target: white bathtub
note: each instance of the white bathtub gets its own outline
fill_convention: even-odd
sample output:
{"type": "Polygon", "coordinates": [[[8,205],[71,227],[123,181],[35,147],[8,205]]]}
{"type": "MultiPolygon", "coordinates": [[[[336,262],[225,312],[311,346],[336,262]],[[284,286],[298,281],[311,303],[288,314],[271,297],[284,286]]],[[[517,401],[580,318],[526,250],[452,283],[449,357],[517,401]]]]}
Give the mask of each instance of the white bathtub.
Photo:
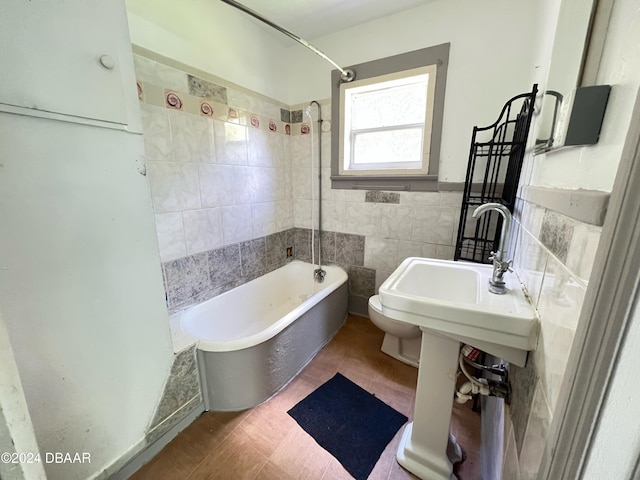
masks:
{"type": "Polygon", "coordinates": [[[335,334],[345,321],[348,301],[347,275],[341,268],[334,266],[323,267],[327,273],[324,283],[316,283],[313,279],[313,265],[294,260],[285,266],[186,310],[180,315],[180,328],[189,335],[197,339],[199,364],[206,409],[217,411],[235,411],[255,406],[271,397],[291,380],[335,334]]]}

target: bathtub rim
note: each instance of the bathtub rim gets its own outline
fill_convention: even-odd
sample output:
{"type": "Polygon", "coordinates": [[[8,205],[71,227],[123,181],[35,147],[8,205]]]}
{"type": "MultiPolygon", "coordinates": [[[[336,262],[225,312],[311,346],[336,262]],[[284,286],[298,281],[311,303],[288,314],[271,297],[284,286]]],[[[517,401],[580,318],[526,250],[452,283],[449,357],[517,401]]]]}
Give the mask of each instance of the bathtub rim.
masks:
{"type": "Polygon", "coordinates": [[[205,303],[222,297],[253,282],[262,280],[281,268],[286,268],[290,265],[301,265],[309,267],[309,274],[312,274],[315,265],[299,260],[293,260],[275,270],[198,304],[192,305],[172,315],[170,319],[172,330],[172,337],[174,344],[174,351],[179,346],[181,350],[195,344],[199,350],[213,352],[224,352],[240,350],[252,347],[268,340],[279,333],[314,306],[340,287],[348,280],[347,272],[338,265],[322,265],[328,273],[326,278],[332,280],[324,284],[322,289],[297,306],[277,321],[259,332],[238,339],[219,341],[204,339],[193,334],[186,329],[183,323],[184,315],[205,303]],[[330,274],[335,271],[336,279],[330,274]]]}

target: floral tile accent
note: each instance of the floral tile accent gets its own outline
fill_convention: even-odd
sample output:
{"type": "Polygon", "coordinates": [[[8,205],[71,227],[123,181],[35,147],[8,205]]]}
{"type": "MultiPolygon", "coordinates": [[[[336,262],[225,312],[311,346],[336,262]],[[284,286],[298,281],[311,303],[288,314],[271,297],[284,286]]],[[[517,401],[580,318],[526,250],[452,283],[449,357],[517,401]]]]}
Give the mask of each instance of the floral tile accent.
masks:
{"type": "Polygon", "coordinates": [[[301,134],[309,134],[310,132],[310,127],[307,123],[303,123],[301,126],[300,130],[301,134]]]}
{"type": "Polygon", "coordinates": [[[204,101],[203,100],[200,104],[200,115],[208,117],[213,117],[214,113],[214,109],[212,107],[208,102],[204,101]]]}
{"type": "Polygon", "coordinates": [[[259,118],[255,115],[251,115],[250,118],[250,124],[252,127],[259,128],[260,126],[260,122],[259,118]]]}
{"type": "Polygon", "coordinates": [[[165,107],[181,111],[183,110],[183,101],[179,94],[170,90],[165,90],[165,107]]]}
{"type": "Polygon", "coordinates": [[[277,132],[277,125],[275,121],[276,120],[270,119],[268,123],[268,127],[269,131],[274,132],[274,133],[277,132]]]}
{"type": "Polygon", "coordinates": [[[231,122],[238,123],[239,119],[239,111],[233,108],[229,108],[227,117],[227,121],[231,122]]]}
{"type": "Polygon", "coordinates": [[[137,88],[138,98],[140,101],[144,101],[144,94],[142,84],[140,81],[136,81],[137,88]]]}

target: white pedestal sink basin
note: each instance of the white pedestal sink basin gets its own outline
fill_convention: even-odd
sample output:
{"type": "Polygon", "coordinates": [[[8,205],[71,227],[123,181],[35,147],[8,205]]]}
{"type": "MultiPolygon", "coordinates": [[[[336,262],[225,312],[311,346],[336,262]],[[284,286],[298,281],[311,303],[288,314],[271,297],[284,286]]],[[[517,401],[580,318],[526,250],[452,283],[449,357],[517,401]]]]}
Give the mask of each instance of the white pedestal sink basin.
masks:
{"type": "Polygon", "coordinates": [[[397,455],[398,462],[421,479],[446,480],[455,479],[447,452],[452,404],[454,395],[460,343],[466,343],[518,365],[525,366],[527,352],[535,348],[538,334],[538,323],[534,310],[525,297],[514,274],[505,276],[507,291],[503,296],[488,292],[488,282],[492,274],[492,267],[488,265],[420,258],[407,258],[378,289],[383,313],[387,317],[419,326],[422,331],[422,344],[413,422],[406,426],[397,455]]]}

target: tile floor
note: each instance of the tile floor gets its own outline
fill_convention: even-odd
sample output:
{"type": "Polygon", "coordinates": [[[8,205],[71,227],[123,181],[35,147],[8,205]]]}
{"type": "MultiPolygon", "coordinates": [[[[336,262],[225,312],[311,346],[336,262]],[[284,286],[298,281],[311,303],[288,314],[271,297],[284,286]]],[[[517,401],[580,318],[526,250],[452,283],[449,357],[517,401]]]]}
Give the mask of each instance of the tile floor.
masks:
{"type": "MultiPolygon", "coordinates": [[[[412,419],[417,370],[380,352],[383,335],[367,318],[350,315],[347,321],[334,338],[290,384],[273,398],[259,406],[242,412],[226,413],[205,413],[184,430],[152,460],[131,477],[132,480],[191,480],[210,479],[233,480],[287,480],[294,479],[327,480],[347,480],[352,478],[334,458],[322,448],[285,412],[338,372],[345,376],[412,419]]],[[[480,480],[479,452],[480,448],[480,415],[471,410],[471,401],[464,405],[455,404],[450,428],[459,440],[467,459],[453,468],[460,480],[480,480]]],[[[397,465],[395,455],[402,428],[385,450],[370,476],[369,480],[400,480],[417,478],[397,465]]]]}

